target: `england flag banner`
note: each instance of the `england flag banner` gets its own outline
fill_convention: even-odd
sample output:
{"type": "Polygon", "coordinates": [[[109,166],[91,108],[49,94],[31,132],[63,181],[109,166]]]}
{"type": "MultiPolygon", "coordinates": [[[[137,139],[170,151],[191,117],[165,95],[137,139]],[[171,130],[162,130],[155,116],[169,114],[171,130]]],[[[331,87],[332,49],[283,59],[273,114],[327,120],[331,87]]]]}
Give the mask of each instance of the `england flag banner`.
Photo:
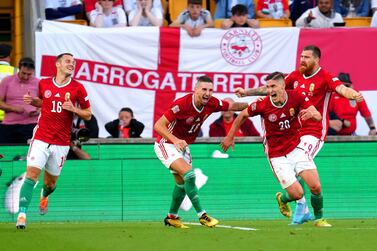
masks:
{"type": "MultiPolygon", "coordinates": [[[[197,78],[205,74],[214,80],[214,96],[221,98],[230,97],[237,101],[251,102],[252,97],[238,99],[233,93],[236,87],[251,88],[263,85],[268,74],[274,71],[289,73],[297,67],[299,56],[303,47],[310,44],[319,45],[323,54],[321,61],[322,67],[336,75],[340,72],[348,72],[352,77],[354,87],[362,92],[373,115],[377,115],[377,102],[375,98],[377,77],[373,72],[373,58],[377,58],[377,29],[337,29],[303,30],[296,28],[272,28],[260,29],[236,28],[228,30],[212,29],[205,29],[199,37],[192,38],[183,30],[177,28],[155,27],[96,28],[44,20],[41,32],[36,32],[36,48],[37,76],[43,78],[55,75],[55,58],[58,54],[66,52],[72,53],[77,61],[73,77],[84,85],[90,97],[93,113],[97,118],[101,137],[109,136],[103,125],[117,118],[119,110],[124,106],[133,109],[135,118],[146,125],[142,137],[153,137],[153,124],[169,106],[174,99],[192,91],[197,78]]],[[[209,125],[221,114],[210,116],[203,125],[203,135],[208,136],[209,125]]],[[[359,117],[357,134],[366,135],[369,130],[364,122],[359,117]]],[[[258,129],[260,129],[259,119],[253,119],[258,129]]]]}

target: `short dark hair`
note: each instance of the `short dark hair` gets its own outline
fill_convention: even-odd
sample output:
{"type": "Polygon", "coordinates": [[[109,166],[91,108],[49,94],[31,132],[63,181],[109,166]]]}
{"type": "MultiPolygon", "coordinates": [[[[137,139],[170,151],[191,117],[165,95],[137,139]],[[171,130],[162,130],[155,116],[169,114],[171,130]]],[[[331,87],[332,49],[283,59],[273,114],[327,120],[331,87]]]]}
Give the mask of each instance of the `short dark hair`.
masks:
{"type": "Polygon", "coordinates": [[[187,3],[190,4],[197,4],[202,5],[202,0],[188,0],[187,3]]]}
{"type": "Polygon", "coordinates": [[[19,69],[21,69],[21,67],[26,67],[24,68],[33,69],[34,71],[35,67],[35,63],[34,60],[28,57],[23,57],[25,58],[21,58],[19,62],[19,69]]]}
{"type": "Polygon", "coordinates": [[[307,45],[309,46],[305,46],[303,50],[304,51],[312,51],[313,55],[319,58],[321,58],[321,51],[319,47],[314,45],[307,45]]]}
{"type": "Polygon", "coordinates": [[[276,71],[276,72],[271,73],[266,77],[266,81],[271,80],[284,80],[284,74],[281,72],[276,71]]]}
{"type": "Polygon", "coordinates": [[[73,54],[67,52],[65,53],[59,54],[56,58],[56,62],[59,61],[60,61],[60,60],[63,56],[68,55],[73,57],[73,54]]]}
{"type": "Polygon", "coordinates": [[[347,83],[352,84],[352,82],[350,78],[350,74],[348,73],[341,73],[343,72],[339,73],[338,77],[340,81],[344,82],[342,83],[347,83]]]}
{"type": "Polygon", "coordinates": [[[124,107],[120,109],[122,110],[119,111],[119,113],[124,112],[129,112],[130,113],[132,118],[133,118],[133,112],[131,108],[128,107],[124,107]]]}
{"type": "Polygon", "coordinates": [[[209,77],[206,75],[202,75],[204,76],[200,76],[197,80],[197,82],[202,82],[213,83],[213,80],[209,77]]]}
{"type": "Polygon", "coordinates": [[[234,6],[233,6],[231,10],[231,12],[233,16],[238,15],[243,15],[248,14],[248,11],[247,6],[246,6],[242,4],[238,4],[234,6]]]}
{"type": "Polygon", "coordinates": [[[7,44],[2,44],[4,43],[0,44],[0,58],[5,58],[10,56],[12,49],[13,49],[11,45],[7,44]]]}

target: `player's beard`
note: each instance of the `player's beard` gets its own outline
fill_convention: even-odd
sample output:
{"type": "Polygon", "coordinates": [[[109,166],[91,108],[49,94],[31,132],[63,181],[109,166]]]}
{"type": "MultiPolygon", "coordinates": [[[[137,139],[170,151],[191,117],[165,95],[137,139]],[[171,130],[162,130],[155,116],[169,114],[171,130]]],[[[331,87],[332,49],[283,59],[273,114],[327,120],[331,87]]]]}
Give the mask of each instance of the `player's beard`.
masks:
{"type": "Polygon", "coordinates": [[[300,65],[299,70],[300,73],[306,75],[311,75],[314,68],[314,63],[310,63],[305,65],[300,65]]]}

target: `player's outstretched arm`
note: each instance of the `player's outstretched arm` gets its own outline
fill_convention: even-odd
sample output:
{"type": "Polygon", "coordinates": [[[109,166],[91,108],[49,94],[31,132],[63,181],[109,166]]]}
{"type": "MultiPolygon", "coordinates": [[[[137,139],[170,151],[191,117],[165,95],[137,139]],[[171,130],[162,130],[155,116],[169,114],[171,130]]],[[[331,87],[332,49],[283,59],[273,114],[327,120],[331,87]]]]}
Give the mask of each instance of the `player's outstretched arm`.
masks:
{"type": "Polygon", "coordinates": [[[352,99],[357,101],[358,102],[362,101],[363,99],[363,98],[362,94],[351,88],[347,87],[344,85],[340,85],[336,87],[336,92],[345,97],[348,99],[352,99]]]}
{"type": "Polygon", "coordinates": [[[301,110],[300,113],[300,119],[304,121],[310,119],[317,121],[319,121],[323,118],[322,117],[318,110],[312,105],[306,109],[301,110]]]}
{"type": "Polygon", "coordinates": [[[233,102],[229,105],[229,109],[227,110],[234,111],[241,111],[248,107],[248,104],[244,102],[233,102]]]}
{"type": "Polygon", "coordinates": [[[184,151],[185,149],[188,145],[186,141],[178,138],[168,131],[168,126],[170,123],[167,118],[164,115],[158,119],[154,126],[154,130],[161,136],[166,139],[172,142],[175,146],[178,151],[184,151]]]}
{"type": "Polygon", "coordinates": [[[236,133],[244,122],[249,116],[248,111],[247,109],[244,109],[237,117],[234,121],[230,130],[228,134],[222,141],[220,144],[221,148],[226,152],[230,146],[232,147],[232,151],[234,151],[234,138],[236,133]]]}
{"type": "Polygon", "coordinates": [[[263,86],[256,88],[252,88],[244,89],[239,87],[235,89],[235,93],[238,97],[253,96],[265,96],[269,93],[267,93],[267,88],[264,86],[263,86]]]}

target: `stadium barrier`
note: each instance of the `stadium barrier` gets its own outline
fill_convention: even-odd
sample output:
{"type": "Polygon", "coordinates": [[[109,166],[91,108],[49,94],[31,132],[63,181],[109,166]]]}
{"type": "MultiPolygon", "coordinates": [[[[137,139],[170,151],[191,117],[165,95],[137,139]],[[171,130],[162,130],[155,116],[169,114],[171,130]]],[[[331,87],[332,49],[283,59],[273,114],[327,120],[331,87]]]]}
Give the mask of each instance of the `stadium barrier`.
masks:
{"type": "MultiPolygon", "coordinates": [[[[153,139],[100,139],[91,141],[82,148],[91,154],[93,160],[70,160],[66,162],[62,175],[59,180],[56,192],[51,196],[49,213],[43,217],[38,215],[38,208],[41,179],[34,191],[33,198],[28,215],[28,221],[157,221],[163,219],[169,208],[173,181],[168,171],[157,159],[153,151],[153,139]]],[[[260,138],[239,138],[234,153],[230,151],[228,159],[219,159],[211,157],[214,150],[219,150],[219,138],[206,138],[198,139],[199,143],[190,145],[194,168],[200,168],[208,178],[207,183],[199,190],[203,206],[213,215],[223,220],[254,219],[282,219],[275,202],[275,193],[281,190],[271,171],[263,151],[260,138]]],[[[339,218],[377,218],[377,188],[377,173],[375,169],[377,165],[377,146],[376,137],[330,137],[315,160],[320,174],[324,194],[325,216],[330,219],[339,218]]],[[[27,146],[0,146],[0,152],[6,156],[0,163],[3,173],[0,179],[0,200],[2,204],[0,212],[0,222],[8,222],[15,221],[15,215],[9,214],[3,205],[7,188],[6,184],[13,177],[18,176],[25,171],[26,161],[11,161],[15,155],[26,155],[27,146]]],[[[196,219],[193,209],[188,212],[182,212],[181,216],[186,220],[196,219]]]]}

